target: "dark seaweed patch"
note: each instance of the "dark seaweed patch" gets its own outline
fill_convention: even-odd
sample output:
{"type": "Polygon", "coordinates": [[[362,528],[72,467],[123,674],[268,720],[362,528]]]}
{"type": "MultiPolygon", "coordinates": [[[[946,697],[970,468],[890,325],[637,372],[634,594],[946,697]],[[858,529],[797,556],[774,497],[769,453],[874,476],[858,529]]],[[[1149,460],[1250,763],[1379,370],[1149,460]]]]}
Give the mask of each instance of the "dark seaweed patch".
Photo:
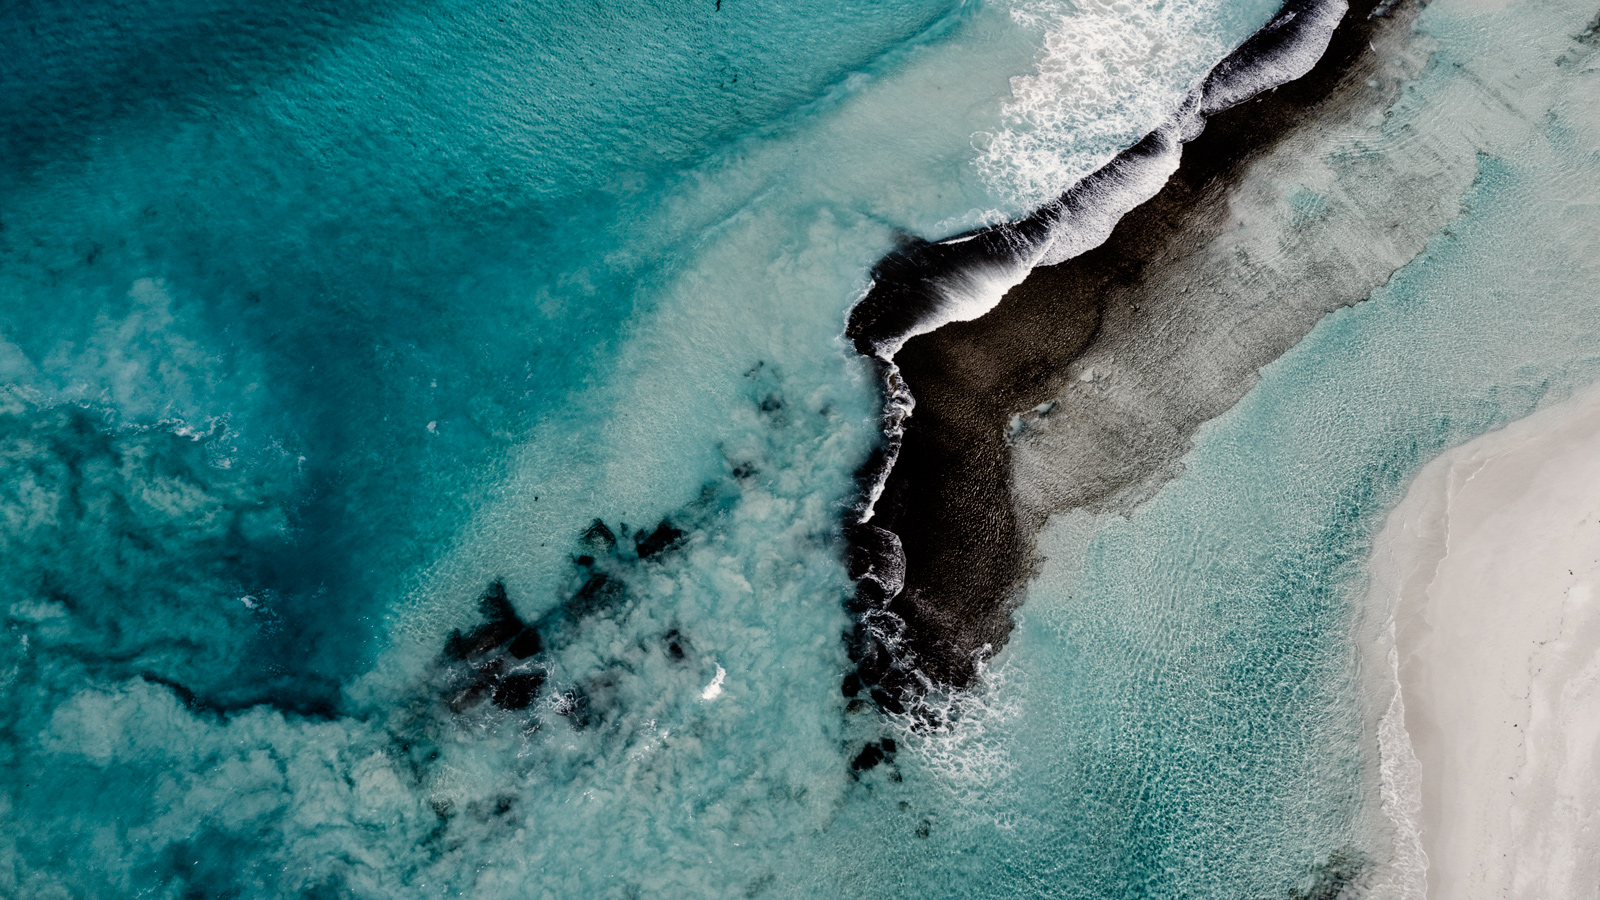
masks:
{"type": "Polygon", "coordinates": [[[1590,45],[1600,45],[1600,13],[1597,13],[1585,30],[1576,39],[1578,42],[1590,45]]]}

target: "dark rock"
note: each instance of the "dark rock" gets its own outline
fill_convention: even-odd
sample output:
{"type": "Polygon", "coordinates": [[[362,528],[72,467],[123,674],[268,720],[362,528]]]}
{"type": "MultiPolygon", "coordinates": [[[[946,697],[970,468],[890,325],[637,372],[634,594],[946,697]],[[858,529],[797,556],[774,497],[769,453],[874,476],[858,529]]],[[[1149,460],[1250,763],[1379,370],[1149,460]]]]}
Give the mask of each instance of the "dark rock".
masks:
{"type": "Polygon", "coordinates": [[[857,596],[863,608],[882,608],[888,606],[888,601],[903,589],[905,577],[905,558],[902,543],[898,535],[875,525],[862,523],[849,526],[844,531],[849,544],[846,560],[847,570],[851,578],[860,582],[857,592],[871,590],[871,596],[857,596]]]}
{"type": "Polygon", "coordinates": [[[464,635],[457,629],[452,630],[446,641],[445,651],[448,656],[458,660],[463,660],[484,655],[513,637],[520,627],[520,623],[500,621],[485,624],[464,635]]]}
{"type": "Polygon", "coordinates": [[[542,647],[540,636],[537,631],[526,627],[513,638],[508,648],[508,652],[517,659],[525,659],[539,652],[542,647]]]}
{"type": "Polygon", "coordinates": [[[483,616],[490,622],[499,622],[518,621],[518,616],[508,598],[504,584],[500,580],[493,581],[480,599],[480,610],[483,616]]]}
{"type": "Polygon", "coordinates": [[[1346,894],[1346,890],[1358,877],[1365,866],[1362,854],[1353,848],[1347,847],[1333,852],[1327,861],[1315,867],[1310,874],[1310,884],[1307,890],[1296,888],[1288,893],[1289,900],[1338,900],[1346,894]]]}
{"type": "Polygon", "coordinates": [[[856,615],[860,615],[870,610],[879,610],[887,608],[892,598],[876,580],[862,579],[856,583],[856,588],[847,604],[849,611],[856,615]]]}
{"type": "Polygon", "coordinates": [[[870,695],[874,702],[886,713],[892,715],[904,714],[906,708],[905,704],[901,698],[880,687],[872,689],[870,695]]]}
{"type": "Polygon", "coordinates": [[[579,619],[595,614],[613,605],[623,597],[623,586],[621,582],[604,573],[596,573],[589,577],[575,595],[564,604],[563,609],[572,618],[579,619]]]}
{"type": "Polygon", "coordinates": [[[891,655],[887,648],[880,642],[874,640],[869,642],[860,656],[858,664],[858,673],[863,684],[879,684],[888,673],[891,661],[891,655]]]}
{"type": "Polygon", "coordinates": [[[642,559],[649,558],[658,554],[676,544],[683,537],[684,532],[672,526],[670,522],[663,520],[651,534],[636,538],[636,548],[638,556],[642,559]]]}
{"type": "Polygon", "coordinates": [[[905,695],[919,692],[923,686],[919,680],[915,678],[903,667],[897,665],[890,668],[878,682],[877,686],[891,693],[898,695],[905,695]]]}
{"type": "Polygon", "coordinates": [[[853,770],[859,772],[869,770],[875,767],[884,760],[884,755],[876,744],[869,743],[860,751],[851,764],[853,770]]]}
{"type": "Polygon", "coordinates": [[[598,517],[583,534],[581,540],[584,545],[597,555],[608,553],[616,547],[616,536],[598,517]]]}
{"type": "Polygon", "coordinates": [[[897,753],[897,745],[894,739],[890,738],[883,738],[880,742],[880,746],[886,755],[897,753]]]}
{"type": "Polygon", "coordinates": [[[666,634],[663,639],[666,644],[666,653],[673,661],[682,661],[687,657],[683,645],[683,639],[680,633],[675,629],[666,634]]]}
{"type": "Polygon", "coordinates": [[[448,706],[454,713],[460,713],[481,703],[490,690],[492,685],[490,681],[483,679],[474,679],[471,683],[450,694],[446,700],[448,706]]]}
{"type": "Polygon", "coordinates": [[[492,699],[494,704],[504,709],[513,710],[524,709],[532,703],[545,679],[545,675],[541,672],[509,674],[494,684],[492,699]]]}
{"type": "Polygon", "coordinates": [[[852,698],[859,695],[863,687],[861,679],[857,673],[851,672],[846,675],[841,685],[841,691],[843,696],[852,698]]]}
{"type": "Polygon", "coordinates": [[[487,622],[464,635],[457,629],[451,632],[446,641],[445,653],[454,659],[463,660],[484,655],[510,640],[524,630],[523,624],[509,601],[503,584],[495,580],[480,599],[479,608],[487,622]]]}

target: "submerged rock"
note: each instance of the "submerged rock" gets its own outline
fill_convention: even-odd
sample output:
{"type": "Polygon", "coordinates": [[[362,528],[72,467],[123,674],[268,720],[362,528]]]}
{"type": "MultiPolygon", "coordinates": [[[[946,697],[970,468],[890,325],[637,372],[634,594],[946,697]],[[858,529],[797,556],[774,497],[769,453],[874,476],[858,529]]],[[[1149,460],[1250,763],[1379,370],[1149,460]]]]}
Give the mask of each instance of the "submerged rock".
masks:
{"type": "Polygon", "coordinates": [[[543,669],[533,668],[522,662],[540,653],[542,643],[538,631],[521,620],[510,601],[503,583],[497,580],[491,583],[479,601],[480,612],[487,621],[466,634],[454,629],[445,642],[444,655],[452,664],[447,670],[446,681],[455,685],[447,694],[446,703],[453,712],[461,713],[488,699],[502,709],[519,710],[530,706],[547,676],[543,669]]]}
{"type": "Polygon", "coordinates": [[[486,654],[519,636],[527,629],[509,602],[503,582],[494,581],[486,591],[479,601],[480,612],[488,621],[464,635],[458,630],[453,630],[447,639],[445,649],[447,655],[459,661],[486,654]]]}
{"type": "Polygon", "coordinates": [[[663,520],[647,537],[642,531],[636,538],[636,548],[638,556],[642,559],[650,558],[668,549],[681,540],[684,535],[683,531],[675,527],[668,521],[663,520]]]}
{"type": "Polygon", "coordinates": [[[852,769],[857,772],[870,770],[880,764],[884,759],[884,755],[881,749],[875,744],[869,743],[860,751],[851,763],[852,769]]]}
{"type": "Polygon", "coordinates": [[[571,620],[580,620],[609,608],[619,602],[624,596],[623,582],[605,573],[595,573],[588,577],[577,591],[554,612],[541,619],[541,624],[552,618],[565,617],[571,620]]]}
{"type": "Polygon", "coordinates": [[[492,699],[494,703],[502,708],[514,710],[523,709],[530,705],[535,698],[546,677],[542,670],[533,672],[512,674],[499,679],[494,685],[492,699]]]}
{"type": "MultiPolygon", "coordinates": [[[[896,742],[891,738],[885,737],[876,742],[869,742],[861,749],[851,762],[852,771],[859,773],[870,770],[884,763],[892,763],[897,747],[896,742]]],[[[891,772],[891,780],[897,781],[901,780],[897,770],[891,772]]]]}
{"type": "Polygon", "coordinates": [[[596,555],[601,555],[611,552],[616,547],[616,535],[603,521],[596,518],[582,536],[581,540],[583,545],[596,555]]]}
{"type": "Polygon", "coordinates": [[[673,629],[663,636],[664,647],[667,657],[675,662],[682,662],[686,660],[687,656],[685,648],[686,639],[677,629],[673,629]]]}

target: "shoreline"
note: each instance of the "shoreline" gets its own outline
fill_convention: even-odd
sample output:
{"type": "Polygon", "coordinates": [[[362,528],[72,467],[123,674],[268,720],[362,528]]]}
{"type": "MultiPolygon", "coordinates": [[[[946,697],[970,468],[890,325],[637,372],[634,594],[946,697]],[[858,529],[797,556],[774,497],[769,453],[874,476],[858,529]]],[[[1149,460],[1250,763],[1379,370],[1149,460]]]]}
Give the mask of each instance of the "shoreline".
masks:
{"type": "Polygon", "coordinates": [[[1393,637],[1367,642],[1367,658],[1391,673],[1392,714],[1403,709],[1404,732],[1383,744],[1386,804],[1410,808],[1395,825],[1402,841],[1420,834],[1429,899],[1584,897],[1600,880],[1600,663],[1600,502],[1600,385],[1572,397],[1445,453],[1422,469],[1374,542],[1367,610],[1393,637]]]}

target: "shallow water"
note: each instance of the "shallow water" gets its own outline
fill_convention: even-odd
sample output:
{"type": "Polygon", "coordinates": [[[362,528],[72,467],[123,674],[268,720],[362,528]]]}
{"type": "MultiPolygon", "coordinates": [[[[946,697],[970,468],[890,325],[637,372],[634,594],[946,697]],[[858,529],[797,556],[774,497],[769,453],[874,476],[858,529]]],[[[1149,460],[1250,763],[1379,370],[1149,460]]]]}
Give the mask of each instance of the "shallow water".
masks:
{"type": "MultiPolygon", "coordinates": [[[[1416,785],[1380,782],[1375,730],[1392,686],[1381,660],[1356,654],[1356,639],[1376,625],[1361,606],[1369,541],[1417,468],[1441,451],[1568,395],[1600,374],[1600,295],[1594,286],[1600,240],[1600,106],[1593,101],[1598,61],[1582,36],[1593,11],[1556,4],[1508,4],[1480,10],[1439,2],[1426,10],[1418,27],[1435,55],[1380,130],[1345,146],[1397,158],[1470,160],[1458,216],[1368,301],[1327,317],[1305,341],[1262,372],[1260,384],[1237,407],[1202,430],[1179,478],[1129,518],[1060,517],[1041,542],[1051,561],[1030,590],[1020,631],[1005,659],[1008,676],[1026,680],[1016,716],[1031,726],[1006,740],[1010,757],[1033,760],[1046,741],[1075,748],[1067,758],[1095,775],[1072,784],[1072,792],[1112,798],[1130,826],[1112,845],[1152,864],[1170,894],[1210,896],[1223,887],[1250,896],[1283,896],[1249,871],[1313,870],[1343,853],[1369,870],[1357,882],[1375,896],[1421,896],[1400,799],[1416,785]],[[1231,866],[1206,858],[1222,845],[1242,851],[1231,866]]],[[[1285,196],[1307,189],[1293,178],[1280,185],[1285,196]]],[[[1336,184],[1318,186],[1327,194],[1363,189],[1336,184]]],[[[1422,206],[1433,200],[1420,190],[1406,199],[1422,206]]]]}
{"type": "Polygon", "coordinates": [[[1384,135],[1402,145],[1470,108],[1462,71],[1514,46],[1530,58],[1571,59],[1513,116],[1458,141],[1477,168],[1463,214],[1372,301],[1329,319],[1196,443],[1184,476],[1128,520],[1060,520],[1014,641],[944,731],[917,736],[840,696],[848,592],[838,527],[855,471],[879,438],[877,384],[839,336],[871,266],[904,231],[934,237],[1021,212],[1089,172],[1167,117],[1195,80],[1274,11],[1269,4],[898,3],[804,8],[736,1],[630,7],[396,2],[353,7],[306,1],[264,9],[236,4],[27,5],[4,43],[0,240],[0,520],[2,896],[84,896],[1290,896],[1387,858],[1362,695],[1349,638],[1363,542],[1409,472],[1432,454],[1594,376],[1595,108],[1585,11],[1550,3],[1481,12],[1437,2],[1423,25],[1440,50],[1384,135]],[[446,649],[453,629],[471,643],[493,582],[543,640],[538,654],[446,649]],[[535,700],[471,692],[481,667],[528,673],[546,673],[535,700]],[[887,736],[897,752],[859,775],[850,762],[887,736]],[[682,534],[655,553],[659,522],[682,534]]]}

